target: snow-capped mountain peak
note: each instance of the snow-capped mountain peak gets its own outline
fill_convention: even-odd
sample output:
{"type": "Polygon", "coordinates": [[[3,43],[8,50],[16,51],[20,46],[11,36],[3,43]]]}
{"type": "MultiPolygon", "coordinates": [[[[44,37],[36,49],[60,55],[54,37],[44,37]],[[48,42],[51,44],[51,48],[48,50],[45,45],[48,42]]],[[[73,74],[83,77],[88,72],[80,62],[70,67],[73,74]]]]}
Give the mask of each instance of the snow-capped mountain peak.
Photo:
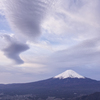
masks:
{"type": "Polygon", "coordinates": [[[70,70],[66,70],[66,71],[54,77],[55,78],[63,79],[68,78],[86,78],[82,76],[75,72],[76,71],[70,70]]]}

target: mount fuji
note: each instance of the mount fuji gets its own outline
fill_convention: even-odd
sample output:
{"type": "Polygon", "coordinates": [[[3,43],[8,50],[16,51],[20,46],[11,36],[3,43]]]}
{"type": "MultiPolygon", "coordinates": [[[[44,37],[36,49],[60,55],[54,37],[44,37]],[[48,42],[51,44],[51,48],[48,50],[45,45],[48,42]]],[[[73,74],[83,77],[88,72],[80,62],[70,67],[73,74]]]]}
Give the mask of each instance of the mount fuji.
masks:
{"type": "Polygon", "coordinates": [[[70,70],[68,70],[54,77],[55,78],[63,79],[68,78],[86,78],[82,76],[75,72],[76,71],[70,70]]]}
{"type": "Polygon", "coordinates": [[[85,77],[80,75],[74,71],[72,70],[68,70],[64,72],[51,78],[45,80],[34,82],[28,83],[12,84],[5,84],[7,85],[1,84],[0,87],[0,93],[6,94],[9,95],[17,95],[28,94],[32,94],[36,96],[38,98],[56,97],[64,98],[68,99],[66,98],[71,98],[87,94],[90,94],[96,92],[100,92],[100,81],[98,81],[88,78],[85,77]]]}

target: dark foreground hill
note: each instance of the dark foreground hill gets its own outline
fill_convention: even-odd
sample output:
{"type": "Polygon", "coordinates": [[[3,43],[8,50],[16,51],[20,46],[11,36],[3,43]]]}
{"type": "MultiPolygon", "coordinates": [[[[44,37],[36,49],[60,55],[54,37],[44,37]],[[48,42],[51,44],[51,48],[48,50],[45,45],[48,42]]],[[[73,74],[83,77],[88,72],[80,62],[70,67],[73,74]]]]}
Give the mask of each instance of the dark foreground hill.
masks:
{"type": "Polygon", "coordinates": [[[100,100],[100,92],[97,92],[92,94],[84,96],[82,96],[71,100],[100,100]]]}

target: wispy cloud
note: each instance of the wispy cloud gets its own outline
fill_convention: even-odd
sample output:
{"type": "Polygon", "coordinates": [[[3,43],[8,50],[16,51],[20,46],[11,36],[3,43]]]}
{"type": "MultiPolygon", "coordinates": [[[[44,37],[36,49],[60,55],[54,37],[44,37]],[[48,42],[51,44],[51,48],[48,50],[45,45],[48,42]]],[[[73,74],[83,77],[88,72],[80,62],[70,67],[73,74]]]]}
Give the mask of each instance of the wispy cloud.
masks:
{"type": "Polygon", "coordinates": [[[75,46],[65,50],[59,51],[54,54],[51,56],[51,61],[53,58],[53,62],[55,65],[55,62],[59,64],[60,63],[64,66],[69,67],[69,66],[71,67],[76,66],[74,67],[79,66],[81,66],[79,67],[87,65],[92,66],[90,67],[96,66],[100,64],[99,59],[98,61],[100,54],[100,45],[99,47],[100,42],[98,38],[95,39],[87,40],[75,46]]]}
{"type": "Polygon", "coordinates": [[[49,0],[33,0],[35,1],[31,0],[8,0],[10,1],[5,0],[4,2],[3,0],[3,4],[5,8],[5,11],[6,17],[12,29],[17,34],[15,35],[19,35],[27,39],[27,38],[29,39],[33,39],[37,37],[41,34],[41,23],[44,17],[45,14],[46,16],[46,11],[49,4],[49,0]]]}

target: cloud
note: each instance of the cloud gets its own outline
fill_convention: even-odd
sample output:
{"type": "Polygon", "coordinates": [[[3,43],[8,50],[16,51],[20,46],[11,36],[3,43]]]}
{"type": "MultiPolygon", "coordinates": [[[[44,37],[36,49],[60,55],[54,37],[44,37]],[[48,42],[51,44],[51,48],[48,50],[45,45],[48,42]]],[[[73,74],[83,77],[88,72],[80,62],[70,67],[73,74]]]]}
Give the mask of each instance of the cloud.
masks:
{"type": "Polygon", "coordinates": [[[45,33],[44,37],[46,37],[46,39],[50,41],[50,38],[54,38],[53,41],[57,39],[58,37],[62,39],[63,41],[66,37],[66,41],[64,41],[66,45],[67,46],[69,42],[74,45],[81,41],[92,38],[98,36],[100,29],[100,22],[99,24],[100,18],[99,11],[96,9],[100,9],[98,7],[100,1],[98,0],[94,1],[86,0],[58,0],[55,4],[52,12],[50,12],[49,16],[46,17],[44,23],[43,22],[42,26],[44,30],[42,33],[44,34],[45,33]],[[46,29],[46,33],[45,31],[46,29]]]}
{"type": "MultiPolygon", "coordinates": [[[[56,0],[5,0],[1,0],[3,4],[4,9],[6,18],[8,21],[14,33],[14,34],[9,36],[9,35],[4,36],[4,38],[2,42],[0,42],[0,49],[3,48],[2,50],[7,57],[14,60],[17,64],[22,64],[23,66],[23,70],[25,67],[25,71],[30,71],[34,70],[37,72],[40,70],[42,70],[47,74],[46,72],[52,73],[57,73],[59,70],[62,71],[66,70],[67,68],[71,68],[79,70],[80,69],[84,69],[84,73],[88,67],[88,71],[92,69],[96,68],[95,71],[96,73],[96,70],[100,69],[98,66],[100,65],[99,61],[100,55],[100,46],[99,48],[100,40],[99,42],[100,34],[99,36],[100,30],[100,9],[99,11],[100,5],[100,0],[56,0]],[[40,37],[37,42],[32,42],[39,37],[40,35],[40,37]],[[36,66],[36,69],[34,68],[31,69],[32,66],[36,66]],[[28,50],[27,52],[23,53],[24,51],[28,50]],[[30,46],[30,50],[27,49],[29,49],[28,45],[30,46]],[[39,66],[43,66],[43,68],[41,67],[37,67],[39,66]],[[21,63],[26,62],[23,64],[21,63]]],[[[2,10],[0,10],[0,13],[2,13],[2,10]]]]}
{"type": "MultiPolygon", "coordinates": [[[[36,40],[34,39],[40,36],[41,32],[41,24],[44,18],[45,15],[46,17],[46,11],[49,9],[46,7],[49,7],[51,3],[50,2],[49,0],[33,0],[35,1],[29,0],[30,1],[24,0],[8,0],[10,1],[5,0],[1,0],[0,3],[0,12],[3,11],[4,11],[5,16],[11,28],[14,32],[14,35],[19,42],[17,42],[13,39],[14,40],[11,40],[12,38],[6,35],[2,37],[5,37],[6,39],[6,41],[10,42],[9,44],[4,42],[6,44],[5,49],[3,49],[4,54],[9,58],[14,60],[15,62],[20,64],[23,63],[23,62],[19,56],[19,54],[27,50],[28,49],[29,49],[28,45],[24,44],[28,41],[27,40],[32,41],[36,40]]],[[[0,25],[3,26],[3,25],[4,24],[0,25]]],[[[3,29],[5,28],[4,26],[3,29]]]]}
{"type": "Polygon", "coordinates": [[[9,45],[10,46],[4,49],[3,50],[5,55],[9,58],[15,60],[15,61],[17,64],[21,64],[25,62],[19,57],[19,55],[20,53],[25,51],[29,49],[29,47],[25,44],[16,44],[18,43],[15,44],[11,43],[13,44],[9,45]]]}
{"type": "Polygon", "coordinates": [[[0,79],[1,79],[0,83],[4,83],[2,84],[6,83],[4,84],[11,83],[24,83],[29,82],[38,81],[42,79],[45,79],[50,76],[48,75],[45,75],[44,71],[48,74],[48,73],[45,68],[44,68],[40,65],[33,65],[35,64],[32,65],[28,64],[28,65],[24,63],[23,65],[19,65],[15,66],[13,65],[9,65],[3,66],[5,65],[0,65],[0,79]]]}
{"type": "Polygon", "coordinates": [[[88,67],[93,68],[100,65],[98,58],[99,60],[100,55],[99,48],[100,48],[99,46],[100,40],[99,42],[100,34],[100,16],[99,12],[100,12],[98,9],[99,9],[100,2],[99,0],[93,1],[95,0],[61,0],[63,1],[58,1],[54,10],[55,13],[52,14],[52,16],[47,17],[46,21],[44,22],[43,27],[45,29],[47,29],[44,36],[47,40],[51,42],[52,46],[55,44],[56,44],[55,49],[58,44],[59,47],[59,44],[63,44],[65,45],[64,50],[57,51],[52,54],[51,55],[49,60],[48,58],[47,66],[52,66],[56,68],[67,68],[71,67],[71,68],[75,67],[75,68],[79,67],[81,68],[85,66],[85,68],[88,67]],[[56,39],[59,37],[60,39],[58,42],[56,39]],[[57,44],[55,41],[54,43],[55,39],[57,41],[57,44]],[[50,35],[45,35],[48,33],[50,35]],[[52,37],[53,39],[49,39],[52,37]],[[51,41],[53,40],[53,42],[51,41]],[[66,46],[66,50],[65,48],[66,46]]]}
{"type": "Polygon", "coordinates": [[[4,55],[11,59],[13,59],[17,64],[21,64],[25,62],[21,59],[19,55],[21,55],[19,54],[29,49],[29,46],[26,44],[25,44],[19,42],[14,38],[8,35],[3,35],[3,37],[7,42],[6,47],[3,47],[2,51],[4,52],[4,55]]]}
{"type": "Polygon", "coordinates": [[[21,36],[25,38],[30,40],[31,39],[33,40],[34,39],[40,35],[41,33],[41,23],[43,19],[46,14],[46,11],[49,4],[49,0],[33,0],[35,1],[31,0],[8,0],[10,1],[5,0],[5,1],[3,0],[2,2],[5,8],[5,14],[8,21],[12,29],[17,34],[15,35],[20,35],[19,37],[21,36]]]}
{"type": "Polygon", "coordinates": [[[4,14],[4,8],[2,4],[2,0],[0,0],[0,16],[3,16],[4,14]]]}
{"type": "Polygon", "coordinates": [[[79,44],[70,48],[60,51],[55,52],[51,57],[50,60],[51,58],[50,62],[51,61],[53,67],[56,63],[56,66],[60,66],[59,67],[62,65],[64,67],[83,67],[81,66],[88,67],[92,67],[90,68],[94,67],[93,68],[99,65],[100,64],[99,60],[100,54],[100,42],[99,38],[94,38],[94,39],[83,41],[85,42],[82,42],[79,44]]]}

